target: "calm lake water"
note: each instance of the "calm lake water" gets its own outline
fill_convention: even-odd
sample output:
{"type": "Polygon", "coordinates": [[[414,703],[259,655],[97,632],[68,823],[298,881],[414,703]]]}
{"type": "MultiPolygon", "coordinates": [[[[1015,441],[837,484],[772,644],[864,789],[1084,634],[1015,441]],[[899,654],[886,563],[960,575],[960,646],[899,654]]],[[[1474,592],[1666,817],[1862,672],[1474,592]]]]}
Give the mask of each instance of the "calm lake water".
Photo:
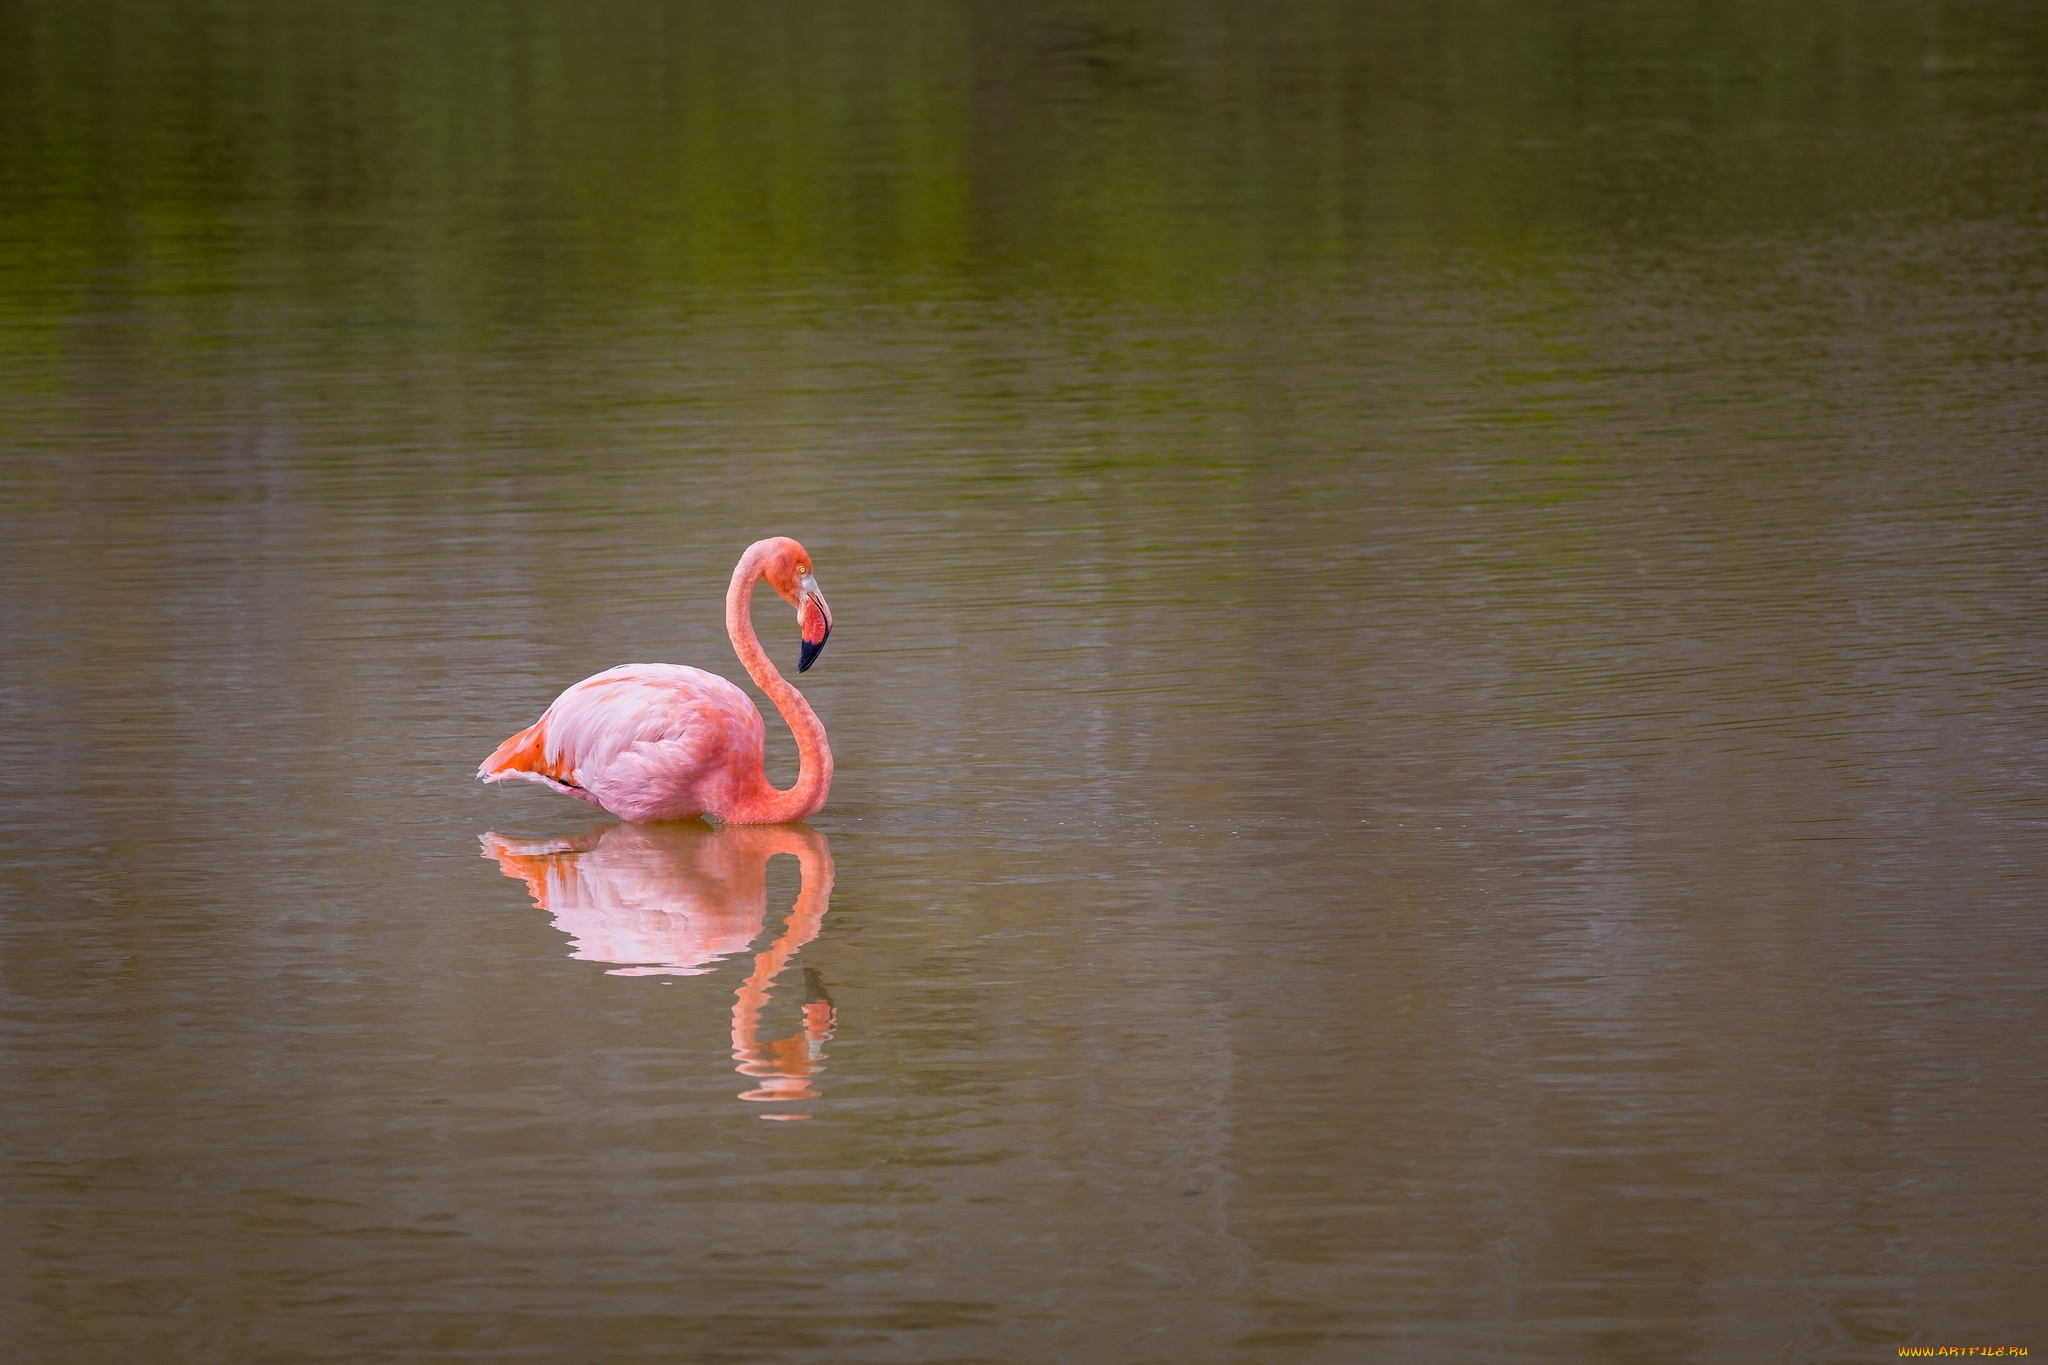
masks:
{"type": "MultiPolygon", "coordinates": [[[[0,0],[0,1026],[0,1331],[18,1361],[1468,1362],[1882,1361],[1903,1345],[2048,1345],[2048,10],[2031,3],[1507,3],[595,4],[0,0]],[[804,683],[839,759],[831,804],[808,828],[621,827],[543,790],[479,787],[474,765],[569,682],[621,661],[687,662],[739,678],[719,612],[736,555],[769,533],[809,546],[837,628],[804,683]]],[[[786,669],[798,645],[789,609],[760,593],[756,619],[786,669]]],[[[770,720],[771,774],[794,776],[788,731],[770,720]]]]}

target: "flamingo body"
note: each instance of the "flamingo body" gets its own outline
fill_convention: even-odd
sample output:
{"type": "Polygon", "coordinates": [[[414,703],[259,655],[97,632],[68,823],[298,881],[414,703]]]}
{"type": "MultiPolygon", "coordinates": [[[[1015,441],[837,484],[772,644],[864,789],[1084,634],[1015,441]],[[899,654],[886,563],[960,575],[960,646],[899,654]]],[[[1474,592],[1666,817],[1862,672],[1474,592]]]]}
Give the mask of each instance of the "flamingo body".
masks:
{"type": "Polygon", "coordinates": [[[484,780],[524,779],[579,798],[632,822],[686,819],[705,812],[731,811],[770,792],[763,774],[765,723],[755,704],[739,687],[721,677],[693,667],[661,664],[629,664],[606,670],[567,688],[534,725],[507,740],[485,765],[484,780]]]}
{"type": "Polygon", "coordinates": [[[526,780],[575,797],[632,822],[681,820],[706,813],[732,824],[778,823],[806,818],[822,808],[829,790],[833,763],[822,725],[803,697],[769,662],[753,631],[748,603],[754,584],[763,578],[797,606],[803,639],[802,668],[814,661],[830,629],[829,612],[810,572],[809,557],[796,541],[778,537],[751,545],[735,570],[727,599],[727,628],[741,660],[789,723],[798,745],[801,769],[797,783],[785,792],[770,785],[764,771],[765,723],[747,693],[722,677],[690,666],[633,663],[609,669],[566,688],[536,723],[505,740],[478,769],[482,781],[526,780]]]}

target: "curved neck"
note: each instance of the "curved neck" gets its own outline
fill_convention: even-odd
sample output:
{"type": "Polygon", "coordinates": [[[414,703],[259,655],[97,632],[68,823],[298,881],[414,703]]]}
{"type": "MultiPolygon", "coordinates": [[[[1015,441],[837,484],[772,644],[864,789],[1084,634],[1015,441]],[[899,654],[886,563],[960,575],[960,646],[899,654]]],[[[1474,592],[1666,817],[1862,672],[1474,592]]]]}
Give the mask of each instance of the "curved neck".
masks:
{"type": "Polygon", "coordinates": [[[762,554],[758,546],[750,548],[735,568],[726,600],[726,627],[738,657],[752,680],[766,693],[792,732],[799,752],[799,774],[793,786],[785,791],[773,788],[762,771],[758,793],[732,812],[713,812],[732,823],[763,824],[802,820],[819,811],[827,799],[833,770],[832,757],[823,725],[798,689],[782,677],[763,649],[751,623],[751,594],[763,575],[762,554]]]}

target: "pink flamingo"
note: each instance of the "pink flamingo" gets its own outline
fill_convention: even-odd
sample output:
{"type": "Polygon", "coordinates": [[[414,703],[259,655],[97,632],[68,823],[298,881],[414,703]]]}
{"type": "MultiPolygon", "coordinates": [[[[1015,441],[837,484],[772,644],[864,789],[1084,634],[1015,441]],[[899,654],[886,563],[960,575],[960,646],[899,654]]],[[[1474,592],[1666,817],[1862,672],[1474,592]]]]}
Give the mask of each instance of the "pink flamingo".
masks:
{"type": "Polygon", "coordinates": [[[775,536],[750,545],[736,565],[726,599],[726,626],[736,652],[751,679],[770,697],[795,736],[801,762],[794,786],[780,791],[768,783],[763,762],[765,726],[759,710],[745,692],[724,678],[689,666],[632,663],[600,672],[564,690],[535,724],[505,740],[478,769],[482,781],[528,780],[589,802],[629,822],[668,821],[708,814],[727,824],[772,824],[803,820],[823,808],[834,767],[824,728],[805,698],[770,662],[752,627],[749,596],[761,578],[797,608],[801,637],[798,672],[809,669],[829,637],[832,616],[812,574],[812,559],[796,540],[775,536]]]}

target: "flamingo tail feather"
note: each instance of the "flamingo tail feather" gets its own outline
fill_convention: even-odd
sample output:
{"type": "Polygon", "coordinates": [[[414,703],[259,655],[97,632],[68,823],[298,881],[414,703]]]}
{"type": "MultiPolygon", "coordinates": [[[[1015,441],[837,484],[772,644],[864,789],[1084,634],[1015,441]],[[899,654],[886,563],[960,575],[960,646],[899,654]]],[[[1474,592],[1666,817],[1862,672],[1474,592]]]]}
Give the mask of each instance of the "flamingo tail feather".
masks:
{"type": "Polygon", "coordinates": [[[544,716],[541,721],[509,737],[479,766],[478,778],[485,783],[494,783],[512,779],[531,781],[562,793],[587,798],[588,794],[575,780],[564,755],[552,761],[548,759],[544,716]]]}

